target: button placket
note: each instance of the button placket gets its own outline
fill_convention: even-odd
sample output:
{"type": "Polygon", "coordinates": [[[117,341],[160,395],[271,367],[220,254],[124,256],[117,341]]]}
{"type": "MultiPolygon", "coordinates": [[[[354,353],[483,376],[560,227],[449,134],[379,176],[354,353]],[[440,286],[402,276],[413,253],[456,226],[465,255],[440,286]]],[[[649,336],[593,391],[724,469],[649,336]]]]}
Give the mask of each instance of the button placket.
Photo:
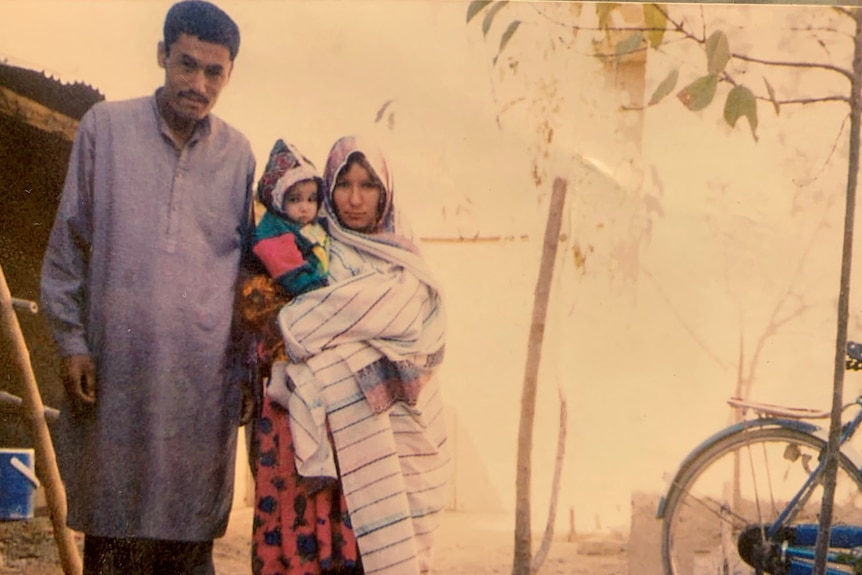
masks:
{"type": "Polygon", "coordinates": [[[186,174],[187,154],[187,148],[183,148],[179,152],[176,160],[171,188],[171,197],[168,216],[168,227],[166,233],[166,251],[169,253],[175,253],[178,245],[180,232],[180,216],[182,211],[183,189],[186,174]]]}

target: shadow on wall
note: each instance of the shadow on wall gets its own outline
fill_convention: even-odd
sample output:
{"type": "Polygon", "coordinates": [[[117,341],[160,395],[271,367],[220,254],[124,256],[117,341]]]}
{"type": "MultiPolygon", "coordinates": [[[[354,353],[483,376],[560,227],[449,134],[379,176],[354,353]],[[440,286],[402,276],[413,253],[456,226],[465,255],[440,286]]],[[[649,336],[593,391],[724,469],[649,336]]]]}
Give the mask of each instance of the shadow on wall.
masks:
{"type": "Polygon", "coordinates": [[[454,405],[448,405],[447,410],[450,448],[453,460],[453,470],[447,509],[461,511],[498,512],[505,508],[499,492],[494,486],[487,468],[483,462],[486,458],[480,452],[470,435],[466,426],[460,424],[460,417],[454,405]]]}

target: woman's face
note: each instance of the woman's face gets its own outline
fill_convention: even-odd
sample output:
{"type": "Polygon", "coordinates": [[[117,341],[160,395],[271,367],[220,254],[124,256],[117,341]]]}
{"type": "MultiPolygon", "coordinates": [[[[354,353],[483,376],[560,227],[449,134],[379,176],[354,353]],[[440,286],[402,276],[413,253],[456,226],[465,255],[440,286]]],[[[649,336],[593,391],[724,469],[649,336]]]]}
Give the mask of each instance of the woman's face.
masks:
{"type": "Polygon", "coordinates": [[[342,226],[351,230],[364,233],[372,232],[379,218],[378,213],[382,191],[367,169],[358,163],[351,163],[347,169],[342,171],[336,180],[332,198],[336,214],[342,226]]]}

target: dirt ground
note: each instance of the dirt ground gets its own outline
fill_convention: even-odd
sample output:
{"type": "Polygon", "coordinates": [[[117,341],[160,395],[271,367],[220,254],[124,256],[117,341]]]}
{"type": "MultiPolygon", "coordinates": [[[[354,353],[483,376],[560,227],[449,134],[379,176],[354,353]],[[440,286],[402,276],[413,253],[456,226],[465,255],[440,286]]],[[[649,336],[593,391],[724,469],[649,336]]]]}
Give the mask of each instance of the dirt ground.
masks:
{"type": "MultiPolygon", "coordinates": [[[[435,556],[435,575],[474,575],[510,573],[513,549],[512,532],[499,517],[450,512],[445,516],[435,556]]],[[[38,513],[33,520],[0,522],[0,575],[62,575],[50,522],[44,514],[38,513]]],[[[547,575],[628,575],[627,543],[621,535],[609,535],[576,537],[571,541],[564,535],[555,539],[541,573],[547,575]]],[[[233,512],[227,535],[216,542],[215,553],[216,570],[219,575],[250,575],[249,557],[252,510],[247,508],[233,512]]]]}

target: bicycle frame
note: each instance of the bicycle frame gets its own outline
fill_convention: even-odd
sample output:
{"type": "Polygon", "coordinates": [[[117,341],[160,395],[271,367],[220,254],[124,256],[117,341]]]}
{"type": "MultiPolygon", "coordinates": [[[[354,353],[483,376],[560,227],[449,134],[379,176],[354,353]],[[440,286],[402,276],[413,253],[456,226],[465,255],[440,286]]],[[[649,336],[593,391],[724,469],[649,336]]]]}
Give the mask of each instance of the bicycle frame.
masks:
{"type": "MultiPolygon", "coordinates": [[[[819,525],[807,524],[789,525],[796,513],[805,503],[816,487],[825,465],[825,460],[821,458],[797,493],[791,499],[774,522],[763,528],[767,541],[772,540],[784,528],[781,546],[774,549],[785,569],[781,571],[782,575],[811,575],[814,558],[814,547],[819,529],[819,525]]],[[[658,506],[657,518],[663,520],[665,516],[665,503],[679,486],[678,479],[689,467],[702,451],[731,435],[751,430],[767,428],[783,428],[792,429],[818,438],[825,446],[828,442],[828,430],[805,420],[781,417],[758,417],[744,420],[720,430],[702,442],[686,456],[676,472],[658,506]]],[[[826,561],[832,565],[854,566],[855,573],[862,573],[862,554],[848,551],[857,548],[862,548],[862,526],[840,525],[830,529],[830,552],[826,561]]],[[[862,409],[859,409],[853,418],[843,424],[840,439],[840,452],[852,463],[858,475],[862,476],[862,456],[847,444],[862,424],[862,409]]],[[[827,567],[826,575],[847,575],[847,570],[842,571],[827,567]]],[[[854,403],[847,406],[862,407],[862,396],[858,396],[854,403]]]]}
{"type": "MultiPolygon", "coordinates": [[[[814,559],[814,547],[819,529],[819,525],[799,525],[794,528],[793,544],[788,546],[783,550],[785,557],[789,562],[788,575],[810,575],[814,559]]],[[[862,527],[841,525],[832,527],[830,531],[830,549],[851,549],[862,546],[862,527]]],[[[827,564],[854,566],[862,559],[862,555],[830,551],[827,556],[827,564]]],[[[826,575],[846,575],[846,571],[831,569],[827,567],[826,575]]]]}

